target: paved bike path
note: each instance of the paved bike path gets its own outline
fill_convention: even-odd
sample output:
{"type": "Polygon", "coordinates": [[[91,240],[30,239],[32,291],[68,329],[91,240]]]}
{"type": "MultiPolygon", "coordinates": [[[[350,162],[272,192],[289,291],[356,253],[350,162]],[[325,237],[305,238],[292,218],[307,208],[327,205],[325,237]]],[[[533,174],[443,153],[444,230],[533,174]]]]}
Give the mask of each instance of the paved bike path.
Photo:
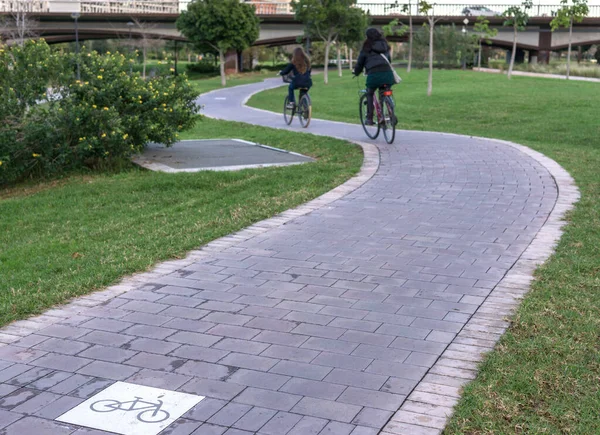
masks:
{"type": "MultiPolygon", "coordinates": [[[[474,363],[502,332],[509,302],[524,292],[529,278],[510,269],[518,261],[520,273],[530,273],[533,266],[523,266],[522,259],[538,260],[549,253],[535,244],[551,222],[556,233],[557,170],[517,148],[496,141],[432,133],[398,131],[396,144],[365,145],[367,162],[359,176],[315,201],[212,243],[181,260],[160,264],[153,272],[135,276],[108,290],[81,298],[38,317],[7,326],[0,334],[0,389],[0,426],[8,434],[70,434],[99,433],[55,422],[55,418],[118,380],[206,396],[201,402],[166,430],[164,434],[374,435],[381,432],[414,435],[439,433],[462,385],[474,376],[474,363]]],[[[251,93],[280,84],[272,81],[216,91],[199,98],[208,116],[300,131],[298,124],[286,128],[282,116],[242,106],[251,93]]],[[[361,126],[313,119],[308,132],[365,142],[361,126]]],[[[569,207],[559,199],[561,213],[569,207]]]]}

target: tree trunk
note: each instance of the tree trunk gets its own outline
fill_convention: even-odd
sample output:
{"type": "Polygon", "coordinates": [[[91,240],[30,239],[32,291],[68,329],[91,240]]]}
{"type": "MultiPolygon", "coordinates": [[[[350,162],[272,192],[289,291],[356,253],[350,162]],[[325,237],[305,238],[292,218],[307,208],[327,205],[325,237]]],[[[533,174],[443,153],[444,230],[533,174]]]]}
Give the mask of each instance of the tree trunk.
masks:
{"type": "MultiPolygon", "coordinates": [[[[345,52],[346,58],[349,62],[349,48],[347,44],[345,44],[345,52]]],[[[351,67],[350,68],[351,70],[351,67]]]]}
{"type": "Polygon", "coordinates": [[[329,58],[331,42],[327,40],[325,47],[324,71],[324,83],[328,85],[328,70],[329,58]]]}
{"type": "Polygon", "coordinates": [[[569,32],[568,49],[567,59],[566,74],[566,79],[569,80],[570,74],[570,63],[571,59],[572,41],[572,35],[573,21],[571,17],[570,22],[569,32]]]}
{"type": "Polygon", "coordinates": [[[351,47],[349,50],[349,69],[352,70],[353,70],[353,50],[351,47]]]}
{"type": "Polygon", "coordinates": [[[142,40],[143,46],[142,45],[143,63],[143,67],[142,76],[145,81],[146,77],[146,51],[147,49],[145,40],[142,40]]]}
{"type": "Polygon", "coordinates": [[[434,25],[435,23],[433,18],[430,18],[429,21],[430,30],[429,47],[429,73],[428,80],[427,95],[430,96],[432,95],[433,67],[433,47],[434,25]]]}
{"type": "Polygon", "coordinates": [[[225,58],[223,49],[219,49],[219,56],[220,68],[221,82],[221,86],[225,87],[226,85],[225,64],[225,58]]]}
{"type": "Polygon", "coordinates": [[[174,75],[177,76],[178,74],[178,52],[177,41],[175,41],[175,47],[174,60],[174,75]]]}
{"type": "Polygon", "coordinates": [[[413,38],[413,32],[412,15],[409,15],[409,46],[408,61],[407,72],[410,73],[412,65],[412,58],[413,38]]]}
{"type": "Polygon", "coordinates": [[[188,51],[187,57],[188,59],[188,63],[191,63],[191,52],[188,51]]]}
{"type": "Polygon", "coordinates": [[[479,39],[479,43],[478,60],[478,69],[482,68],[481,67],[481,63],[482,47],[482,42],[480,37],[479,39]]]}
{"type": "Polygon", "coordinates": [[[339,77],[342,77],[342,73],[341,54],[341,48],[339,42],[337,45],[337,61],[338,73],[339,77]]]}
{"type": "Polygon", "coordinates": [[[507,75],[508,79],[510,79],[512,74],[513,69],[515,60],[517,45],[517,36],[518,28],[516,23],[515,22],[514,29],[514,33],[512,50],[508,73],[507,75]]]}

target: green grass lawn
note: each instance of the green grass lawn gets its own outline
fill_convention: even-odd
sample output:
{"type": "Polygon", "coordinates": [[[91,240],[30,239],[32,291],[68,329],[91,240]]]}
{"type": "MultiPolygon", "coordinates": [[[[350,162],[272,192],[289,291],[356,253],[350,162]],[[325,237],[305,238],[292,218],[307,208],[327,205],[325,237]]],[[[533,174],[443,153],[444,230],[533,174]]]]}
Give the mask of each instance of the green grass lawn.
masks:
{"type": "MultiPolygon", "coordinates": [[[[516,77],[509,81],[505,76],[463,71],[434,71],[433,97],[426,97],[426,71],[401,74],[405,81],[394,89],[401,128],[450,132],[511,140],[534,148],[560,163],[574,177],[583,197],[569,217],[569,224],[554,256],[536,272],[537,279],[514,319],[512,326],[482,365],[478,378],[468,386],[445,434],[600,434],[600,122],[600,84],[516,77]]],[[[357,86],[349,77],[330,77],[330,86],[324,86],[319,76],[311,93],[314,117],[358,123],[357,86]]],[[[251,101],[252,105],[279,112],[282,89],[257,94],[251,101]]],[[[402,141],[402,133],[396,136],[396,142],[402,141]]]]}
{"type": "MultiPolygon", "coordinates": [[[[358,171],[362,163],[362,149],[343,141],[229,122],[203,119],[192,129],[182,134],[182,139],[203,138],[240,138],[298,152],[317,158],[317,162],[302,165],[248,170],[233,172],[211,172],[168,174],[151,172],[131,166],[116,174],[73,176],[51,182],[24,184],[0,192],[0,325],[34,314],[71,298],[110,285],[126,275],[147,269],[161,260],[183,257],[187,251],[312,199],[344,182],[358,171]]],[[[256,81],[256,76],[245,76],[229,83],[256,81]]],[[[208,89],[215,84],[209,81],[197,85],[199,89],[208,89]]]]}

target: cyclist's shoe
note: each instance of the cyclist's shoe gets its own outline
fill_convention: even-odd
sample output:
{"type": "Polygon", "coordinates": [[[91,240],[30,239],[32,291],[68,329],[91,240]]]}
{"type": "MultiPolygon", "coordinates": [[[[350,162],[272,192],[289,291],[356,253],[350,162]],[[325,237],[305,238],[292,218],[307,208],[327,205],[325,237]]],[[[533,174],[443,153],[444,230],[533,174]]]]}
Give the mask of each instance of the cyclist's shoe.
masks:
{"type": "Polygon", "coordinates": [[[370,126],[371,126],[375,125],[374,121],[371,119],[366,119],[365,121],[365,125],[370,126]]]}
{"type": "Polygon", "coordinates": [[[289,102],[286,107],[289,110],[294,110],[295,108],[295,103],[291,102],[289,102]]]}

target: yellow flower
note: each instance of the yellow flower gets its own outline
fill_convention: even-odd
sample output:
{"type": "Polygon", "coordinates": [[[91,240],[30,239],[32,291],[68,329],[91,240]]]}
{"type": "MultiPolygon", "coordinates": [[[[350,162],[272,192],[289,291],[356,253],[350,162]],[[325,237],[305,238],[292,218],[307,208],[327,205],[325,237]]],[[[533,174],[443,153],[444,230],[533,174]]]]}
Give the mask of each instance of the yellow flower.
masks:
{"type": "Polygon", "coordinates": [[[156,108],[152,109],[155,111],[158,109],[156,108]]]}
{"type": "Polygon", "coordinates": [[[80,136],[79,141],[83,141],[84,139],[85,138],[81,137],[80,136]]]}
{"type": "Polygon", "coordinates": [[[100,136],[103,138],[106,137],[106,133],[104,133],[100,136]]]}
{"type": "Polygon", "coordinates": [[[98,107],[96,105],[92,105],[93,109],[96,109],[98,107]]]}
{"type": "Polygon", "coordinates": [[[85,84],[86,85],[88,85],[90,83],[86,81],[85,84]]]}
{"type": "Polygon", "coordinates": [[[104,107],[103,110],[107,111],[110,109],[108,107],[104,107]]]}
{"type": "Polygon", "coordinates": [[[176,70],[174,68],[170,68],[170,71],[173,72],[176,70]]]}
{"type": "Polygon", "coordinates": [[[164,107],[166,107],[166,104],[164,103],[161,105],[164,107]]]}
{"type": "Polygon", "coordinates": [[[0,166],[2,166],[3,162],[1,160],[0,162],[0,166]]]}
{"type": "Polygon", "coordinates": [[[164,92],[163,93],[164,96],[168,96],[168,93],[164,92]]]}
{"type": "Polygon", "coordinates": [[[107,151],[103,154],[107,156],[108,154],[109,156],[109,152],[107,151]]]}
{"type": "Polygon", "coordinates": [[[173,112],[173,111],[172,107],[170,110],[169,108],[169,112],[173,112]]]}
{"type": "Polygon", "coordinates": [[[128,134],[127,133],[123,135],[123,139],[126,140],[128,138],[128,134]]]}
{"type": "Polygon", "coordinates": [[[97,77],[98,79],[102,79],[103,78],[102,75],[98,75],[97,77]]]}
{"type": "Polygon", "coordinates": [[[35,158],[39,157],[41,155],[39,154],[34,153],[31,155],[35,158]]]}

